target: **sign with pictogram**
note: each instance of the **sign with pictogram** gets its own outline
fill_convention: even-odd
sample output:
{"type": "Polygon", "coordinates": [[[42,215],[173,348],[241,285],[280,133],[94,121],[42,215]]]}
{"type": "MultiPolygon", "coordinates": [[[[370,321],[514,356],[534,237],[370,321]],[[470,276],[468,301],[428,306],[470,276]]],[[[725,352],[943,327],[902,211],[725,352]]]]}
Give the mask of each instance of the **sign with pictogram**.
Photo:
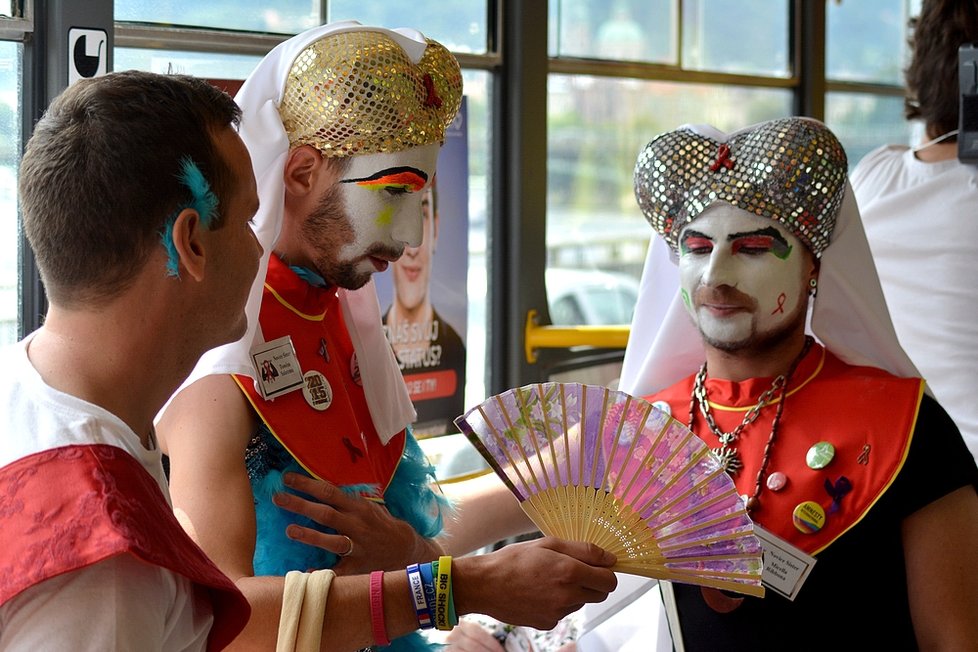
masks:
{"type": "Polygon", "coordinates": [[[108,57],[108,39],[106,31],[99,29],[72,28],[68,29],[68,86],[81,79],[89,78],[106,74],[108,57]]]}

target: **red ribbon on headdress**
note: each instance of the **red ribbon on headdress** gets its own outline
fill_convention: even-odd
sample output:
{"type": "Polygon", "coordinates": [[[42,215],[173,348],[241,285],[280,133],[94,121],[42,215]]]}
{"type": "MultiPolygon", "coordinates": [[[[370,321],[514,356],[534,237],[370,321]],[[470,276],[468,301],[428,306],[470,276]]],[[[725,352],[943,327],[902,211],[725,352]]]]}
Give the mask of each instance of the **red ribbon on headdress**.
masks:
{"type": "Polygon", "coordinates": [[[728,145],[724,143],[719,146],[716,159],[710,166],[710,170],[716,172],[721,166],[731,170],[734,166],[734,161],[730,157],[730,149],[728,145]]]}
{"type": "Polygon", "coordinates": [[[440,108],[442,104],[442,100],[439,96],[432,77],[430,73],[425,73],[423,77],[423,82],[425,87],[426,95],[423,105],[427,107],[431,107],[440,108]]]}

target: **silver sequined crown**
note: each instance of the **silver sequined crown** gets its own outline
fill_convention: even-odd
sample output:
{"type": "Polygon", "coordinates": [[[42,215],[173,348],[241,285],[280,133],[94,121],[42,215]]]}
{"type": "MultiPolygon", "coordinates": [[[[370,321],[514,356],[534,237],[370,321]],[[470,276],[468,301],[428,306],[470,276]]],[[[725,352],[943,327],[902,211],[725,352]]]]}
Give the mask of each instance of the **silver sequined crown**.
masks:
{"type": "Polygon", "coordinates": [[[725,136],[721,134],[705,135],[688,126],[656,137],[640,153],[635,169],[634,184],[638,203],[652,227],[677,251],[680,230],[715,202],[725,202],[754,214],[779,222],[793,234],[817,257],[828,245],[843,198],[847,175],[847,160],[845,152],[835,135],[820,122],[806,118],[793,117],[765,122],[725,136]]]}

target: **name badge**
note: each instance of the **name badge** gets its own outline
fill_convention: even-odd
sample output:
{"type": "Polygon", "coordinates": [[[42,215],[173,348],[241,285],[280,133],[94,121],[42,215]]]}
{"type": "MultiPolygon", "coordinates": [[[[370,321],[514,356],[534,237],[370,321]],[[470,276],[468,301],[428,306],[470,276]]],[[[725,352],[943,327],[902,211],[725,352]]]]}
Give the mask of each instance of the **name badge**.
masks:
{"type": "Polygon", "coordinates": [[[755,523],[754,532],[761,540],[763,552],[763,565],[762,582],[765,587],[793,601],[796,597],[817,560],[793,545],[759,526],[755,523]]]}
{"type": "Polygon", "coordinates": [[[258,389],[263,398],[267,400],[303,388],[303,375],[295,353],[294,347],[290,336],[286,336],[255,346],[251,352],[252,362],[255,369],[258,389]]]}

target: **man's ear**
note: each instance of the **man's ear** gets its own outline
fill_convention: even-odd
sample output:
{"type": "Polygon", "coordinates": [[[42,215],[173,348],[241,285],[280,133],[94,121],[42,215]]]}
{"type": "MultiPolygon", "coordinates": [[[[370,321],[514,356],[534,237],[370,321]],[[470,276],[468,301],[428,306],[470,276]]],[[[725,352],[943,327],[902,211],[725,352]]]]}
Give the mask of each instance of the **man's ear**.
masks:
{"type": "Polygon", "coordinates": [[[177,255],[178,269],[198,282],[203,279],[206,259],[206,253],[204,233],[207,229],[203,224],[198,212],[191,208],[185,208],[179,213],[174,222],[172,230],[173,245],[177,255]]]}
{"type": "Polygon", "coordinates": [[[297,196],[304,196],[314,189],[316,175],[324,165],[324,159],[321,153],[310,145],[303,145],[290,150],[284,169],[284,180],[285,190],[290,194],[297,196]]]}

